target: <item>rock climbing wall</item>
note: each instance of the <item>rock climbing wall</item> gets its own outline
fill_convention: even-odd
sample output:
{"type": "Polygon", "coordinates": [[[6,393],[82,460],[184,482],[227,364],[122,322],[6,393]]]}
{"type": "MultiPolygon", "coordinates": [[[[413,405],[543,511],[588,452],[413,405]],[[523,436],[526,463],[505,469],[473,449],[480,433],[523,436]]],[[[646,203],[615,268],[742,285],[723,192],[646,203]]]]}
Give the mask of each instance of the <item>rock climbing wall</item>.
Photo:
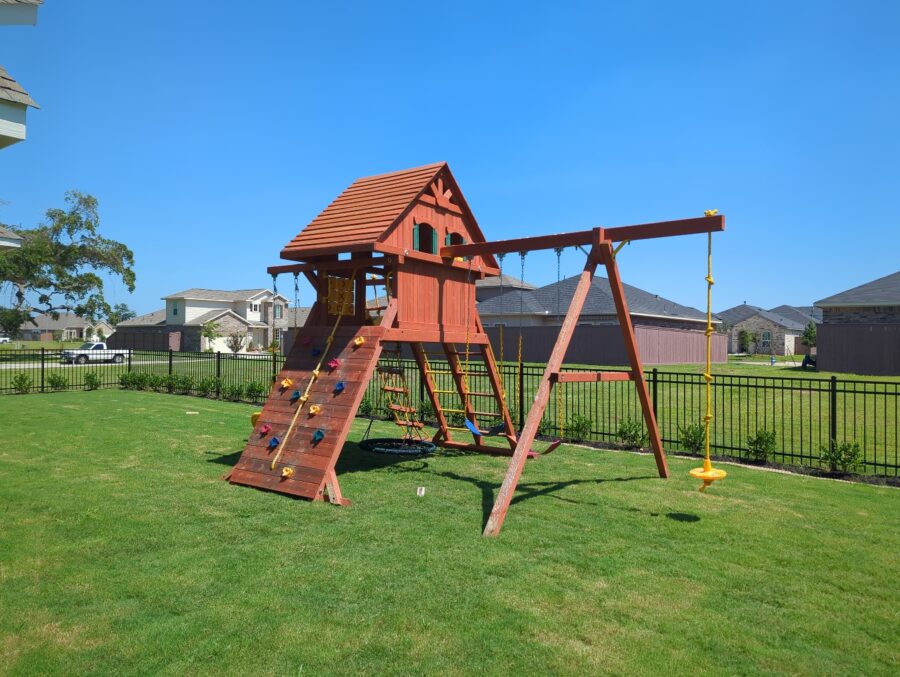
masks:
{"type": "Polygon", "coordinates": [[[316,500],[324,499],[327,476],[334,468],[381,352],[380,337],[385,333],[382,326],[343,327],[336,332],[331,349],[327,350],[326,339],[330,332],[329,327],[311,327],[300,329],[284,367],[276,381],[239,461],[227,478],[231,483],[245,485],[316,500]],[[309,392],[309,400],[302,403],[302,396],[322,355],[326,351],[324,363],[309,392]],[[301,411],[289,436],[287,431],[299,407],[301,411]],[[327,363],[334,359],[338,360],[331,368],[327,363]],[[287,378],[291,385],[281,385],[287,378]]]}

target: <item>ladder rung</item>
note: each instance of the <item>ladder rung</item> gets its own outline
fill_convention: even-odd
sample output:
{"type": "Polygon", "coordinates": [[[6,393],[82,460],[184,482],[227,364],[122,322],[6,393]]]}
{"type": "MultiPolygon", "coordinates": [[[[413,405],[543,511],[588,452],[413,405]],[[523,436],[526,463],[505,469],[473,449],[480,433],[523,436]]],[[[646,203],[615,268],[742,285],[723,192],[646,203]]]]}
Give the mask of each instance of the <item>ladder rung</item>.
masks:
{"type": "Polygon", "coordinates": [[[391,374],[402,375],[406,372],[400,367],[378,366],[376,370],[380,373],[387,373],[391,374]]]}
{"type": "Polygon", "coordinates": [[[454,373],[453,371],[445,370],[429,370],[428,373],[431,374],[438,374],[453,375],[454,373]]]}
{"type": "Polygon", "coordinates": [[[391,404],[387,406],[390,410],[406,413],[416,413],[416,409],[414,407],[410,407],[401,405],[391,404]]]}
{"type": "MultiPolygon", "coordinates": [[[[497,394],[493,393],[475,392],[469,392],[468,395],[472,397],[498,398],[497,394]]],[[[435,389],[434,392],[438,394],[455,394],[459,395],[459,392],[456,390],[441,390],[435,389]]]]}
{"type": "Polygon", "coordinates": [[[395,421],[395,424],[400,426],[407,427],[423,428],[424,424],[420,422],[416,421],[401,421],[397,420],[399,421],[395,421]]]}
{"type": "Polygon", "coordinates": [[[408,394],[408,388],[403,388],[391,386],[383,386],[382,389],[385,392],[393,392],[397,393],[408,394]]]}
{"type": "Polygon", "coordinates": [[[445,408],[441,410],[445,413],[449,413],[466,414],[470,413],[478,417],[485,417],[498,418],[502,415],[498,412],[483,412],[477,411],[467,412],[463,410],[445,408]]]}

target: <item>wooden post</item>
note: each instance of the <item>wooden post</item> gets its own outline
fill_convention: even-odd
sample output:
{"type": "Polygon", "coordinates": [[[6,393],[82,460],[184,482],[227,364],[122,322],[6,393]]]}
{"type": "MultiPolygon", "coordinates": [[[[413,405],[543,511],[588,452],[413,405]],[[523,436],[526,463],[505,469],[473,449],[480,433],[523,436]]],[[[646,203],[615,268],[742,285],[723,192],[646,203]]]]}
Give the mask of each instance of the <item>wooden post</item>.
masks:
{"type": "MultiPolygon", "coordinates": [[[[480,346],[480,350],[492,390],[495,394],[505,428],[508,442],[511,448],[514,449],[517,439],[516,431],[509,412],[506,401],[504,386],[495,361],[491,345],[487,343],[480,346]]],[[[479,317],[476,314],[476,328],[481,333],[485,332],[479,317]]]]}
{"type": "Polygon", "coordinates": [[[499,534],[526,460],[528,453],[538,431],[538,427],[550,396],[553,378],[560,368],[592,282],[597,263],[596,247],[590,251],[550,357],[539,384],[535,398],[517,442],[513,456],[482,535],[493,536],[499,534]]]}
{"type": "Polygon", "coordinates": [[[605,264],[609,280],[610,289],[615,303],[619,323],[622,330],[625,346],[642,411],[660,477],[666,479],[669,475],[666,459],[648,390],[644,379],[642,366],[625,295],[611,243],[605,240],[598,245],[601,262],[605,264]]]}

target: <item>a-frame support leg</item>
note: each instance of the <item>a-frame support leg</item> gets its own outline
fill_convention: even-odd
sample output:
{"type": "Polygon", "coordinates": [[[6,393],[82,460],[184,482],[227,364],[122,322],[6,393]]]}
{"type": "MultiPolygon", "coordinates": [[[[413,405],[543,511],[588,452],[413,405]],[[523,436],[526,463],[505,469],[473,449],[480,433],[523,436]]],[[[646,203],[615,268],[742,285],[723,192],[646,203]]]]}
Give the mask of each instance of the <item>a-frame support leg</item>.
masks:
{"type": "Polygon", "coordinates": [[[625,346],[648,434],[660,477],[666,479],[669,475],[666,458],[644,375],[626,298],[611,243],[606,241],[598,245],[600,260],[606,267],[610,288],[616,307],[619,323],[622,330],[625,346]]]}
{"type": "Polygon", "coordinates": [[[530,448],[535,438],[541,420],[549,399],[552,386],[552,378],[560,369],[586,298],[589,291],[598,261],[596,247],[590,253],[574,293],[549,360],[539,384],[535,399],[519,437],[508,469],[483,532],[484,536],[496,536],[501,528],[520,477],[530,448]]]}
{"type": "Polygon", "coordinates": [[[326,474],[325,488],[328,499],[331,503],[336,505],[347,506],[351,505],[351,501],[342,495],[335,470],[332,467],[326,474]]]}

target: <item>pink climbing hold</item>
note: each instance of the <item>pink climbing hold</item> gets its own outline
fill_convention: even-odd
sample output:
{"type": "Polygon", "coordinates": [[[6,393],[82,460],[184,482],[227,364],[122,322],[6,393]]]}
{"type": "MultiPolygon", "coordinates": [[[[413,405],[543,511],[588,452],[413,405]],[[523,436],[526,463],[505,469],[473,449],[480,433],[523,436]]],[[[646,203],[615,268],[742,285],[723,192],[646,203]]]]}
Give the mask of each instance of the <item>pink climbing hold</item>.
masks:
{"type": "Polygon", "coordinates": [[[264,436],[268,434],[272,429],[270,425],[269,424],[265,424],[261,427],[259,432],[260,436],[264,436]]]}
{"type": "Polygon", "coordinates": [[[332,358],[327,364],[327,366],[331,369],[335,369],[339,367],[341,363],[339,359],[335,358],[332,358]]]}

